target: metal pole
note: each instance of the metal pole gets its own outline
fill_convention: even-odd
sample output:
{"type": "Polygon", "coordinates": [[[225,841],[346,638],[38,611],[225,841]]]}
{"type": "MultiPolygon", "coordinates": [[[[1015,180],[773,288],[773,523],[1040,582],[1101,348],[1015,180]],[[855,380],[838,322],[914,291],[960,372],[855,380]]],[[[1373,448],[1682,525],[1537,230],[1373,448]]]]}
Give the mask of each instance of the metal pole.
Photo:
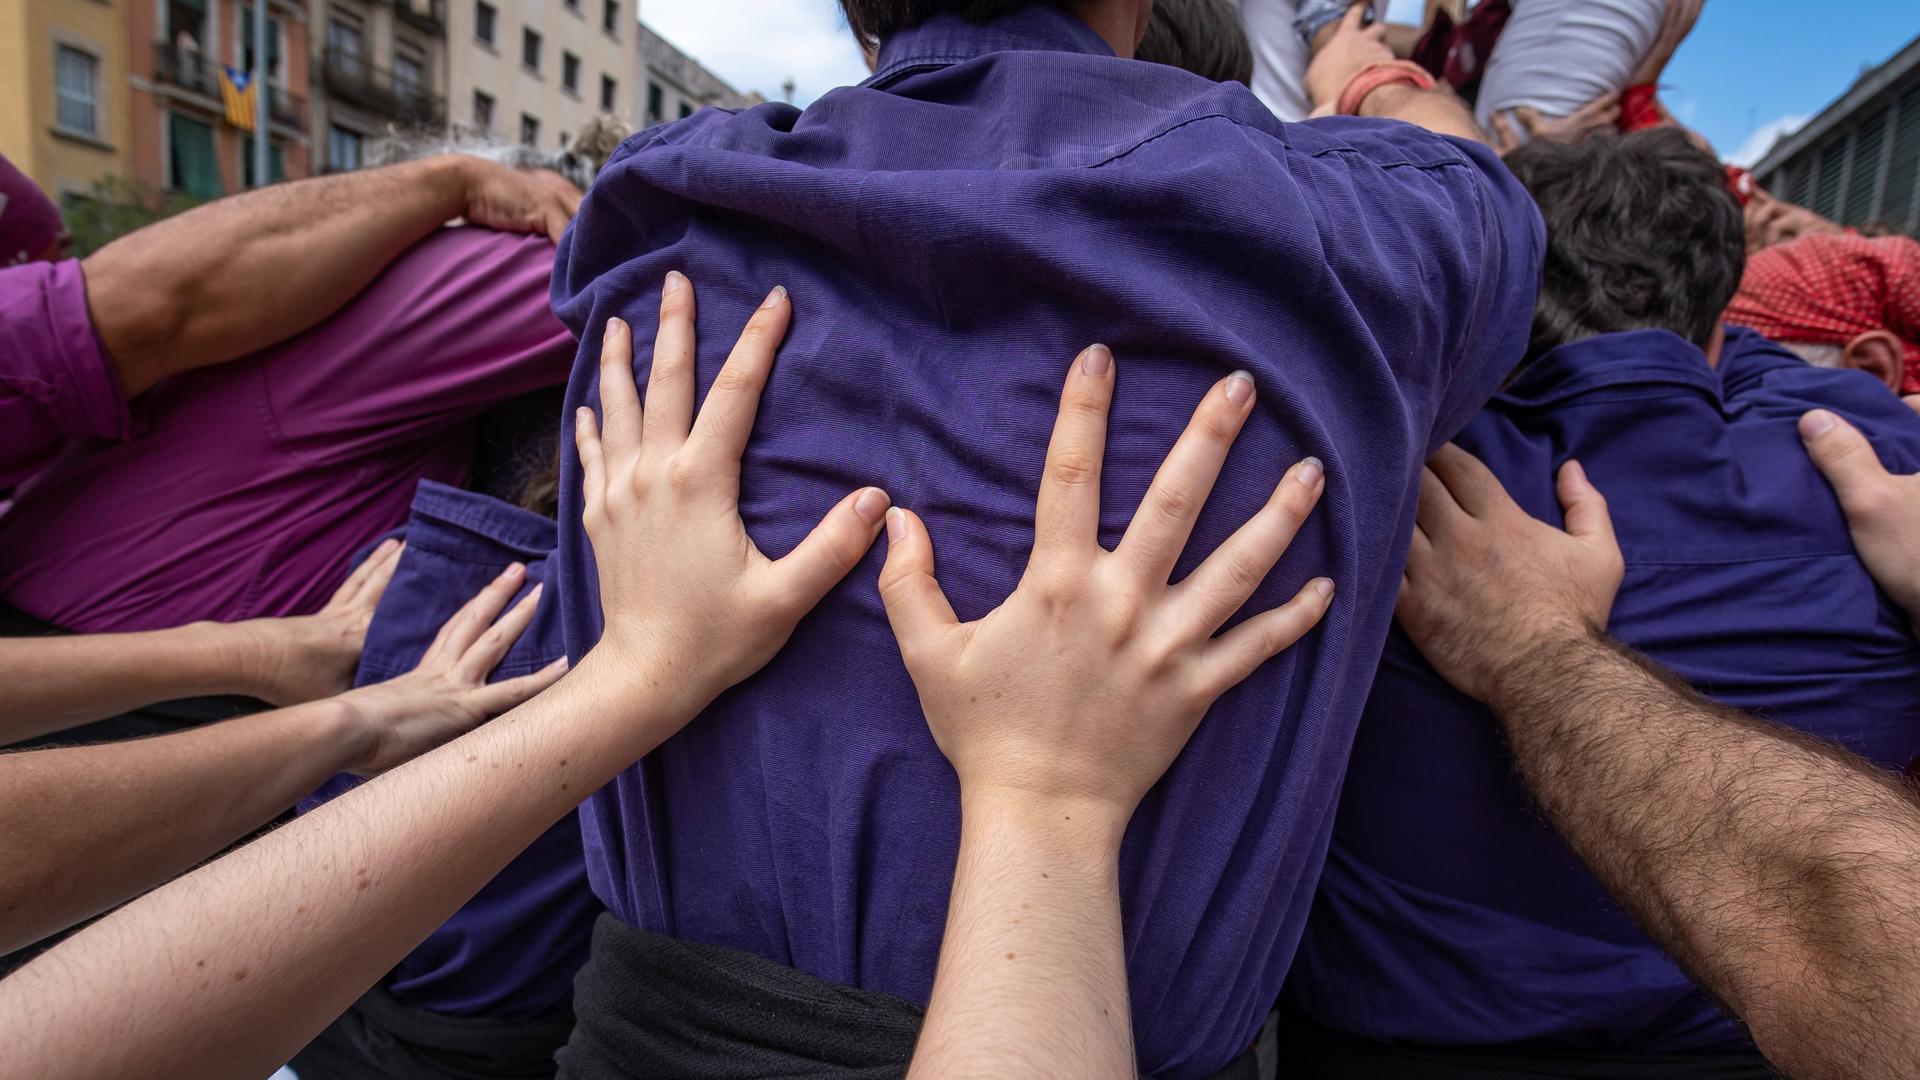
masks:
{"type": "Polygon", "coordinates": [[[269,181],[270,108],[269,103],[270,87],[268,81],[268,31],[267,0],[254,0],[253,11],[254,16],[253,35],[254,67],[250,77],[255,88],[256,99],[253,147],[253,173],[256,187],[265,186],[269,181]]]}

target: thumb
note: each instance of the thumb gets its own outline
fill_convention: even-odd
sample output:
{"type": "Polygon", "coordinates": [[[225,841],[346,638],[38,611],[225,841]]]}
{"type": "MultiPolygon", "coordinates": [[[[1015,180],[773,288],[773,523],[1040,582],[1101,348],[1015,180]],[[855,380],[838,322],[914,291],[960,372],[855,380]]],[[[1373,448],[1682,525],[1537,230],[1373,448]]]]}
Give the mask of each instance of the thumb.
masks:
{"type": "Polygon", "coordinates": [[[878,532],[889,497],[878,487],[866,487],[844,497],[798,545],[772,566],[779,580],[777,594],[796,620],[810,611],[865,556],[878,532]]]}
{"type": "Polygon", "coordinates": [[[904,657],[916,651],[916,645],[957,624],[957,619],[934,575],[935,563],[932,543],[923,523],[915,513],[895,507],[887,513],[887,552],[878,583],[889,621],[904,657]]]}
{"type": "Polygon", "coordinates": [[[1799,423],[1800,434],[1814,463],[1830,483],[1844,508],[1853,507],[1876,486],[1885,482],[1889,475],[1872,447],[1861,433],[1844,419],[1826,410],[1817,409],[1804,414],[1799,423]]]}
{"type": "Polygon", "coordinates": [[[1591,484],[1583,468],[1576,460],[1569,459],[1557,474],[1557,493],[1563,508],[1567,533],[1577,538],[1600,543],[1610,547],[1618,547],[1607,503],[1599,490],[1591,484]]]}

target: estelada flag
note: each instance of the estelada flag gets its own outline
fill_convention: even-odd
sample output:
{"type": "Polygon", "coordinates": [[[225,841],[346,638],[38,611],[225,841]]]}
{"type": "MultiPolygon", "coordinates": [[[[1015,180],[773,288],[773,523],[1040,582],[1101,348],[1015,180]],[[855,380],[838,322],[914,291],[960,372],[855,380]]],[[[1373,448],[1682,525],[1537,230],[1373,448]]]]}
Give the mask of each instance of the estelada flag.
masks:
{"type": "Polygon", "coordinates": [[[254,130],[257,92],[249,73],[236,70],[232,67],[223,65],[220,72],[220,88],[227,122],[233,126],[250,132],[254,130]]]}

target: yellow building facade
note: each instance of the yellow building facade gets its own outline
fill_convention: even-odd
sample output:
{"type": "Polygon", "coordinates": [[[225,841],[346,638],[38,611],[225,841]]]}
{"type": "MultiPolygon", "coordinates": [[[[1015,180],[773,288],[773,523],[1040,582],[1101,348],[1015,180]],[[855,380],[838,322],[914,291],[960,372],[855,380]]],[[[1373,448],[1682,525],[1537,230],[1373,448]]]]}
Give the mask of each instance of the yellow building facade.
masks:
{"type": "Polygon", "coordinates": [[[54,197],[88,191],[94,182],[110,175],[126,177],[133,175],[128,60],[127,0],[0,0],[0,151],[54,197]]]}

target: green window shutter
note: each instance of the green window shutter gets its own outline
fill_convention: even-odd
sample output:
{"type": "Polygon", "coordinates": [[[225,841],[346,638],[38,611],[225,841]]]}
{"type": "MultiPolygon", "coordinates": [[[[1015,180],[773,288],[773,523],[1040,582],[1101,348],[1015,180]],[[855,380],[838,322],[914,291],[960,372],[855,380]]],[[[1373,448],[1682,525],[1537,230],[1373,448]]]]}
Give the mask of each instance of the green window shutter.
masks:
{"type": "MultiPolygon", "coordinates": [[[[242,170],[244,186],[251,188],[254,184],[254,154],[253,137],[249,135],[242,135],[242,170]]],[[[277,183],[286,179],[283,147],[279,144],[269,144],[269,181],[277,183]]]]}
{"type": "Polygon", "coordinates": [[[199,199],[213,199],[224,195],[214,147],[214,132],[211,126],[178,113],[169,113],[170,181],[173,187],[199,199]]]}
{"type": "Polygon", "coordinates": [[[1854,157],[1844,207],[1844,224],[1852,226],[1864,225],[1876,219],[1880,211],[1874,200],[1877,181],[1884,154],[1887,116],[1884,108],[1860,124],[1855,133],[1854,157]]]}
{"type": "Polygon", "coordinates": [[[1913,232],[1920,228],[1920,221],[1915,218],[1916,187],[1920,187],[1920,86],[1915,86],[1903,95],[1899,104],[1899,116],[1891,148],[1891,161],[1880,216],[1895,228],[1913,232]]]}

